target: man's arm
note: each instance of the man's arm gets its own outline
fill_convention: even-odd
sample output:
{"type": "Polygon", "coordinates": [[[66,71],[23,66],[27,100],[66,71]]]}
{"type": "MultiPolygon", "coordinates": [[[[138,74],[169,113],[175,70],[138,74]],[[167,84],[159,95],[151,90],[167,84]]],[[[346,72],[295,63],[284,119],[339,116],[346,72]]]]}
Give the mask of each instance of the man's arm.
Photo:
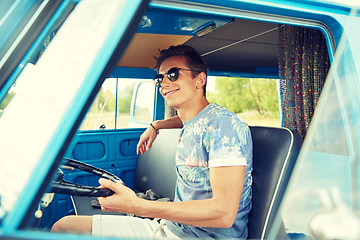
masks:
{"type": "Polygon", "coordinates": [[[100,182],[103,187],[109,188],[116,192],[114,195],[109,197],[99,199],[103,211],[115,211],[129,213],[144,217],[148,217],[165,219],[176,222],[201,227],[208,227],[227,228],[232,226],[237,213],[244,183],[245,175],[245,166],[232,166],[228,167],[216,167],[210,169],[210,182],[213,193],[213,197],[209,199],[178,202],[165,202],[151,201],[138,198],[132,190],[120,184],[116,184],[102,178],[100,182]]]}
{"type": "MultiPolygon", "coordinates": [[[[141,136],[137,145],[137,153],[138,155],[140,151],[142,155],[145,151],[149,151],[155,138],[156,138],[157,134],[154,128],[150,126],[144,131],[144,132],[141,136]]],[[[157,129],[163,129],[178,128],[182,128],[183,124],[181,120],[178,116],[167,119],[155,121],[151,124],[157,129]]]]}

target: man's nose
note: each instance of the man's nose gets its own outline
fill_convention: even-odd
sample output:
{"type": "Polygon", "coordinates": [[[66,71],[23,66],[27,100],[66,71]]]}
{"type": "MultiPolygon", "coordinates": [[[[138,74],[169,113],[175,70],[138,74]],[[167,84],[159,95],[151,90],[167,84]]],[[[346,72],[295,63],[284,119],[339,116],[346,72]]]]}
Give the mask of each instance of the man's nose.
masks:
{"type": "Polygon", "coordinates": [[[167,74],[164,74],[164,77],[162,82],[161,85],[162,86],[166,85],[167,87],[172,81],[168,78],[167,74]]]}

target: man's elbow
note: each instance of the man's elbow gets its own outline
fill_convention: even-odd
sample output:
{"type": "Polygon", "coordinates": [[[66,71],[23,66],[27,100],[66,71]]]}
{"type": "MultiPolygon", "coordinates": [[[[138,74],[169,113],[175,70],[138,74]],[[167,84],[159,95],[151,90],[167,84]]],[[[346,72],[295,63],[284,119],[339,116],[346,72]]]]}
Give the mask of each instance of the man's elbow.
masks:
{"type": "Polygon", "coordinates": [[[215,227],[220,228],[229,228],[233,226],[236,216],[236,212],[234,213],[231,211],[226,211],[228,212],[223,212],[223,215],[222,213],[220,217],[219,215],[219,220],[217,226],[215,227]]]}
{"type": "Polygon", "coordinates": [[[224,224],[224,228],[229,228],[233,226],[235,219],[236,215],[231,215],[227,217],[226,217],[223,222],[224,224]]]}
{"type": "Polygon", "coordinates": [[[211,208],[213,214],[211,215],[217,219],[213,222],[216,223],[211,227],[220,228],[228,228],[232,227],[236,218],[238,209],[238,204],[232,204],[231,202],[225,201],[224,200],[224,199],[219,200],[221,201],[216,201],[216,204],[211,208]]]}

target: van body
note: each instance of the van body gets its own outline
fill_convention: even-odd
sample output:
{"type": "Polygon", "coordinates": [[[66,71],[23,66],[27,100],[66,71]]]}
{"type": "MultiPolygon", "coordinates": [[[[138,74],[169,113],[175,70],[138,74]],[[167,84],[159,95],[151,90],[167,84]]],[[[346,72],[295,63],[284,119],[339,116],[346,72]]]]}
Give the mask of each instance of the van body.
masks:
{"type": "MultiPolygon", "coordinates": [[[[306,132],[302,132],[303,145],[282,197],[278,203],[279,207],[272,225],[267,227],[268,238],[276,239],[283,223],[288,238],[306,238],[322,236],[326,239],[355,239],[360,236],[358,231],[360,199],[360,167],[359,163],[360,133],[360,47],[360,6],[356,1],[314,0],[220,0],[57,0],[51,1],[29,0],[1,1],[0,22],[0,125],[0,238],[29,239],[78,239],[78,234],[50,234],[50,227],[61,217],[74,213],[72,198],[64,194],[51,195],[52,183],[58,176],[58,167],[62,166],[67,157],[101,168],[118,176],[131,188],[135,187],[134,177],[139,156],[136,153],[136,145],[141,135],[151,122],[175,115],[174,109],[169,109],[152,80],[156,74],[154,57],[159,51],[172,45],[185,44],[192,46],[201,53],[209,68],[208,77],[219,81],[226,78],[273,79],[277,82],[275,96],[279,103],[279,119],[277,127],[288,127],[289,116],[281,110],[291,97],[283,92],[279,82],[294,72],[284,70],[292,67],[280,63],[284,40],[291,46],[299,43],[290,41],[294,29],[306,29],[317,32],[323,41],[318,44],[325,52],[325,59],[315,64],[328,62],[327,68],[315,69],[313,75],[321,74],[325,84],[320,88],[314,83],[308,82],[312,90],[319,88],[319,95],[312,107],[314,112],[307,121],[306,132]],[[334,227],[332,220],[339,223],[334,227]]],[[[98,177],[70,168],[64,168],[64,176],[68,181],[98,187],[98,177]]],[[[317,55],[319,51],[304,49],[304,56],[295,52],[286,59],[297,57],[292,65],[309,63],[307,56],[317,55]]],[[[304,41],[314,35],[304,35],[304,41]]],[[[89,239],[101,237],[81,236],[89,239]]]]}

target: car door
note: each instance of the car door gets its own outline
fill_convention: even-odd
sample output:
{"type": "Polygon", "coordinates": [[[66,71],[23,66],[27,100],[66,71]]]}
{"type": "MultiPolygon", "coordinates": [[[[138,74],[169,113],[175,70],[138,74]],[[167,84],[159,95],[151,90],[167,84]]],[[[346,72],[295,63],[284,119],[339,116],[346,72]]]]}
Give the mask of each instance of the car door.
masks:
{"type": "MultiPolygon", "coordinates": [[[[31,214],[35,209],[43,191],[46,187],[67,149],[73,146],[71,140],[88,108],[99,89],[104,79],[110,72],[126,46],[136,28],[138,20],[145,10],[148,1],[131,1],[121,0],[101,1],[84,1],[78,2],[64,1],[63,4],[73,5],[73,8],[56,8],[54,12],[68,10],[69,14],[58,30],[53,40],[34,64],[25,61],[21,67],[21,74],[16,79],[17,85],[21,87],[1,117],[1,158],[2,163],[1,174],[1,205],[3,216],[1,229],[2,235],[14,235],[18,229],[27,224],[31,219],[31,214]],[[8,187],[9,182],[15,183],[8,187]]],[[[30,49],[39,47],[33,45],[30,49]]],[[[50,18],[50,23],[55,19],[50,18]]],[[[14,71],[11,76],[15,76],[14,71]]]]}
{"type": "Polygon", "coordinates": [[[358,213],[360,205],[359,190],[359,147],[360,135],[358,130],[360,121],[359,109],[360,105],[360,87],[359,83],[360,77],[360,50],[358,46],[360,39],[360,34],[353,30],[360,22],[358,15],[358,7],[354,6],[343,26],[345,34],[343,34],[336,52],[331,70],[328,75],[317,109],[314,115],[306,138],[280,208],[277,215],[277,220],[271,230],[270,238],[274,238],[279,234],[281,222],[285,225],[286,231],[290,237],[302,238],[310,236],[315,239],[358,239],[360,235],[358,228],[360,221],[358,213]]]}

